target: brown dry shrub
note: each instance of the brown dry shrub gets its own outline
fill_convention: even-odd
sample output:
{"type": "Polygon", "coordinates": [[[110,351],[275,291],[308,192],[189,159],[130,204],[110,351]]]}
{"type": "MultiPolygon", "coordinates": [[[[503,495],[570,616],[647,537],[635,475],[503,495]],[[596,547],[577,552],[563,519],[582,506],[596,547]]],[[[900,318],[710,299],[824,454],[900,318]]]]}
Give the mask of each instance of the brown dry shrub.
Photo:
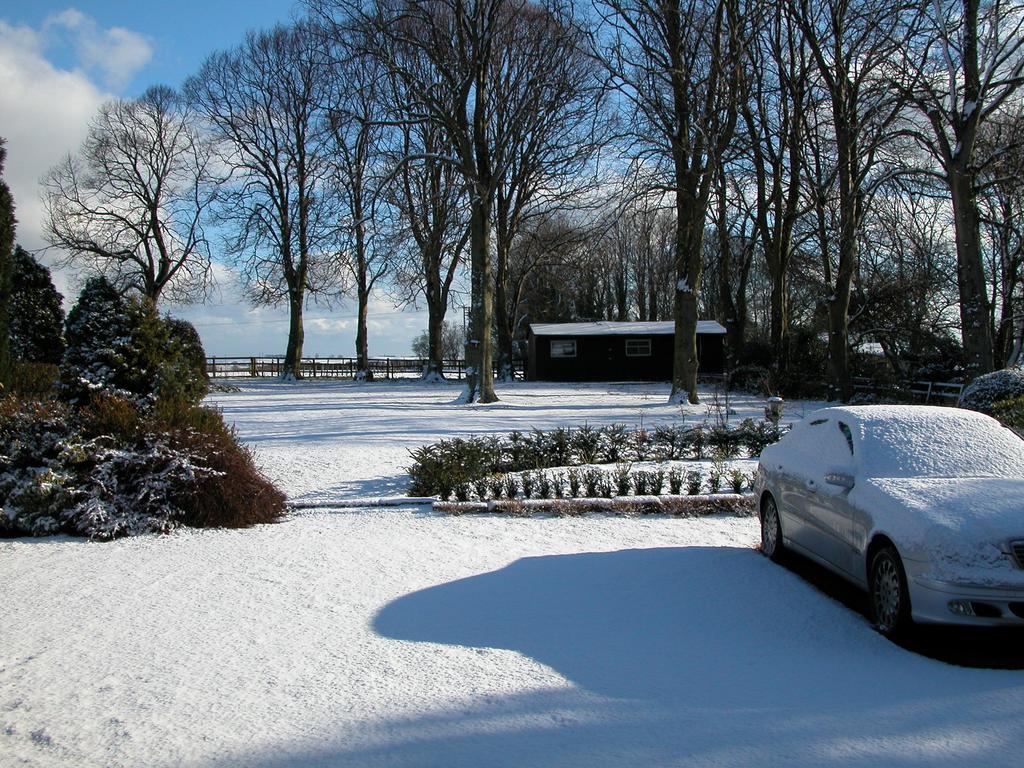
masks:
{"type": "Polygon", "coordinates": [[[137,405],[125,397],[99,392],[90,395],[88,403],[80,410],[78,419],[84,437],[93,438],[103,435],[109,436],[132,443],[138,440],[143,424],[137,405]]]}
{"type": "Polygon", "coordinates": [[[11,394],[27,399],[50,399],[56,396],[59,377],[59,367],[52,364],[21,361],[15,361],[12,365],[10,387],[11,394]]]}
{"type": "Polygon", "coordinates": [[[180,502],[186,513],[185,524],[196,527],[238,528],[279,521],[286,513],[286,497],[258,468],[251,450],[239,442],[235,429],[227,426],[218,412],[210,408],[193,407],[163,413],[172,444],[196,457],[197,463],[212,471],[198,478],[195,492],[180,502]]]}

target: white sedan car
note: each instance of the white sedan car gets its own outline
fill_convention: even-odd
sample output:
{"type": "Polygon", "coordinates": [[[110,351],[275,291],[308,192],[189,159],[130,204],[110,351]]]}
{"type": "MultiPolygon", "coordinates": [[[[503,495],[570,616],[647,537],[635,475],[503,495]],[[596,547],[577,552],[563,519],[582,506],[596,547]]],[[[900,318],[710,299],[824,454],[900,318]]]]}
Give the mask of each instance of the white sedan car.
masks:
{"type": "Polygon", "coordinates": [[[775,444],[762,451],[755,484],[759,500],[763,554],[777,560],[785,548],[801,553],[868,591],[872,621],[887,637],[902,633],[912,621],[980,625],[1024,625],[1024,441],[990,417],[966,410],[923,406],[849,406],[815,410],[775,444]]]}

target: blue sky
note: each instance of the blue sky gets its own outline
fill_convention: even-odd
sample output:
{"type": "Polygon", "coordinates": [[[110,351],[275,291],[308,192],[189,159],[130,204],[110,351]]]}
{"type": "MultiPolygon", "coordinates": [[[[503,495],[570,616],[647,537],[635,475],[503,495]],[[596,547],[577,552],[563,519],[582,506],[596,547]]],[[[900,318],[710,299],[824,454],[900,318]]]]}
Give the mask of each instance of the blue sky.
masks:
{"type": "MultiPolygon", "coordinates": [[[[301,9],[293,0],[253,0],[244,3],[221,0],[159,0],[58,2],[54,0],[0,0],[0,135],[8,141],[5,178],[15,196],[18,220],[18,242],[37,253],[45,246],[41,234],[42,207],[37,180],[67,153],[76,151],[98,106],[108,98],[136,96],[154,83],[178,87],[212,52],[239,44],[247,31],[290,21],[301,9]]],[[[209,354],[224,355],[283,354],[288,322],[284,310],[250,306],[239,294],[236,277],[228,265],[217,266],[219,290],[213,301],[198,307],[161,307],[196,324],[209,354]]],[[[375,297],[371,310],[369,339],[371,356],[409,355],[411,340],[426,327],[425,312],[398,312],[391,300],[384,295],[375,297]]],[[[305,355],[348,356],[354,355],[355,313],[352,306],[338,306],[332,311],[312,305],[307,312],[305,355]]],[[[77,275],[54,269],[55,282],[67,298],[76,294],[77,275]]],[[[56,253],[39,253],[51,265],[56,253]]]]}
{"type": "MultiPolygon", "coordinates": [[[[103,29],[119,27],[143,36],[152,46],[151,57],[119,91],[119,95],[137,95],[151,84],[164,83],[177,87],[213,51],[234,45],[241,40],[247,30],[265,28],[279,22],[288,22],[299,6],[292,0],[253,0],[249,2],[217,0],[145,0],[130,2],[119,0],[56,2],[52,0],[0,0],[0,17],[11,23],[39,29],[50,19],[70,9],[79,11],[103,29]]],[[[70,69],[78,64],[74,46],[56,46],[46,55],[59,68],[70,69]]]]}

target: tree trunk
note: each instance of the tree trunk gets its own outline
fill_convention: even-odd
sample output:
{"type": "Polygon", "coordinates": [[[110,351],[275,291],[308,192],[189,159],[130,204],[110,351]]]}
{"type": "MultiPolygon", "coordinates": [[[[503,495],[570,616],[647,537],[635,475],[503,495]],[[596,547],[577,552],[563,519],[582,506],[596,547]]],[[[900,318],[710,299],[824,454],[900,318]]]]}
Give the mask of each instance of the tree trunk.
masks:
{"type": "Polygon", "coordinates": [[[954,166],[948,170],[947,180],[951,193],[954,216],[963,347],[970,375],[974,377],[994,370],[994,361],[989,302],[982,258],[979,217],[975,195],[973,174],[968,170],[954,166]]]}
{"type": "Polygon", "coordinates": [[[788,291],[787,281],[788,265],[783,266],[781,259],[778,255],[767,260],[770,274],[771,288],[770,302],[771,344],[773,353],[775,373],[781,373],[788,370],[789,350],[789,332],[788,291]]]}
{"type": "Polygon", "coordinates": [[[845,290],[838,286],[835,297],[831,299],[828,305],[829,331],[828,337],[830,377],[835,393],[842,402],[848,402],[852,395],[852,383],[849,368],[848,345],[848,317],[850,293],[849,288],[845,290]]]}
{"type": "Polygon", "coordinates": [[[285,356],[281,374],[282,380],[293,380],[302,378],[300,365],[304,340],[303,315],[303,293],[299,291],[289,291],[289,332],[285,356]]]}
{"type": "Polygon", "coordinates": [[[424,380],[432,381],[444,380],[444,367],[443,330],[446,308],[443,303],[428,295],[427,299],[428,311],[428,356],[423,373],[424,380]]]}
{"type": "Polygon", "coordinates": [[[676,284],[674,294],[674,315],[675,327],[673,379],[670,402],[680,402],[685,398],[691,404],[699,403],[697,387],[698,362],[696,332],[698,317],[698,299],[702,274],[703,228],[704,215],[706,206],[699,205],[697,200],[685,192],[685,174],[680,172],[676,177],[683,181],[676,193],[677,225],[675,247],[676,284]]]}
{"type": "Polygon", "coordinates": [[[490,236],[490,209],[488,193],[479,189],[483,185],[478,183],[471,206],[470,242],[471,262],[471,304],[469,337],[466,341],[466,382],[465,403],[487,403],[497,401],[493,386],[493,367],[491,333],[493,314],[493,283],[491,277],[490,236]]]}
{"type": "Polygon", "coordinates": [[[358,288],[358,307],[356,345],[356,372],[354,378],[358,380],[368,381],[372,380],[373,376],[369,366],[368,341],[368,317],[369,293],[366,277],[365,266],[360,271],[360,276],[358,288]]]}
{"type": "Polygon", "coordinates": [[[356,345],[356,370],[354,378],[360,381],[369,381],[373,379],[369,364],[368,341],[368,308],[370,297],[370,291],[366,253],[365,230],[362,220],[363,213],[361,204],[357,202],[353,209],[358,222],[355,231],[355,246],[357,266],[357,299],[358,303],[356,345]]]}
{"type": "Polygon", "coordinates": [[[508,270],[509,242],[498,242],[496,265],[496,275],[494,293],[494,313],[498,347],[497,351],[498,359],[498,381],[510,381],[514,379],[513,349],[513,334],[508,293],[508,270]]]}

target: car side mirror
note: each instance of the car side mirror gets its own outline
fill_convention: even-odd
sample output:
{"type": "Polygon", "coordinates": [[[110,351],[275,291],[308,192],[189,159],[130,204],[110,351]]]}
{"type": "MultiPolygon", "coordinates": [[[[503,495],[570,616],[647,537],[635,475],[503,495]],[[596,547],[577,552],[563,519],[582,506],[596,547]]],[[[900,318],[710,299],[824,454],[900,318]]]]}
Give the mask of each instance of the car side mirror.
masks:
{"type": "Polygon", "coordinates": [[[855,478],[853,472],[848,468],[836,468],[826,472],[824,480],[827,484],[839,487],[848,490],[852,489],[855,484],[855,478]]]}

